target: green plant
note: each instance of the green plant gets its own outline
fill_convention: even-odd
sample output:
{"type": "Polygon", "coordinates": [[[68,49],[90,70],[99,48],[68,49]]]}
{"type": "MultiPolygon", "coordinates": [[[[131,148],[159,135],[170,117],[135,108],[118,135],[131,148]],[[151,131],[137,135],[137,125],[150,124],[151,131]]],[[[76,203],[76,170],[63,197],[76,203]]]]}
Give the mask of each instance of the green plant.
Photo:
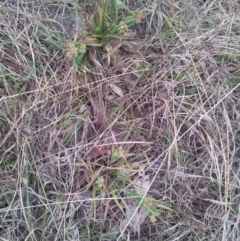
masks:
{"type": "Polygon", "coordinates": [[[73,59],[76,66],[81,67],[86,66],[88,62],[93,56],[92,51],[96,51],[103,54],[103,46],[107,50],[107,54],[110,55],[114,54],[117,51],[108,46],[108,44],[111,39],[124,39],[124,33],[128,32],[130,26],[134,24],[138,21],[139,15],[139,11],[131,12],[121,1],[99,0],[96,4],[96,12],[90,25],[90,29],[86,32],[83,32],[82,36],[80,40],[72,41],[67,42],[67,56],[73,59]],[[119,14],[119,6],[125,9],[126,14],[119,14]]]}

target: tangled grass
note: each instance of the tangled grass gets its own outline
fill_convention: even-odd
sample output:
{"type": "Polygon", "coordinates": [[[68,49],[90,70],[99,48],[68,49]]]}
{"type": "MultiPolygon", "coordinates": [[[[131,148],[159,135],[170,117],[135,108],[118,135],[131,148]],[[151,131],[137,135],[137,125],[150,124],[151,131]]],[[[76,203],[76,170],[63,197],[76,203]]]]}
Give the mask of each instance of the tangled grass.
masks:
{"type": "Polygon", "coordinates": [[[240,236],[239,214],[240,192],[239,185],[240,131],[239,118],[240,110],[239,93],[240,33],[239,28],[240,4],[236,1],[163,1],[159,0],[93,1],[37,1],[14,0],[1,2],[0,11],[0,181],[0,239],[12,241],[19,240],[193,240],[238,240],[240,236]]]}

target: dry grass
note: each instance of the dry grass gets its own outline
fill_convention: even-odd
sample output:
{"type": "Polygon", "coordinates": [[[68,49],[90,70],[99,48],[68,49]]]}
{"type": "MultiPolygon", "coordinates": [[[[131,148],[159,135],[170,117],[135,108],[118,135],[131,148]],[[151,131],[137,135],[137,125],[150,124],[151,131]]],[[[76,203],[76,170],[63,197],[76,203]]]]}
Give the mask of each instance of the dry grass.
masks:
{"type": "Polygon", "coordinates": [[[239,123],[240,109],[239,95],[240,39],[240,4],[235,1],[187,1],[133,0],[119,1],[112,5],[107,0],[66,2],[62,1],[16,1],[2,1],[0,11],[0,175],[0,240],[170,240],[223,240],[234,241],[240,238],[240,177],[240,127],[239,123]]]}

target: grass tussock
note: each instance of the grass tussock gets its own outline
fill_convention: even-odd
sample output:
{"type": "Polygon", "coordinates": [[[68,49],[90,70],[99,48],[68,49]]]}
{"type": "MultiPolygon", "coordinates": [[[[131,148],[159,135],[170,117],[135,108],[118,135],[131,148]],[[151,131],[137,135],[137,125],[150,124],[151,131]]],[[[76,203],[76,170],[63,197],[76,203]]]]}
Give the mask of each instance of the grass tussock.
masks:
{"type": "Polygon", "coordinates": [[[170,240],[222,240],[235,241],[240,237],[239,214],[240,191],[239,186],[240,126],[239,78],[240,48],[239,19],[240,4],[235,1],[136,1],[116,1],[100,0],[71,2],[61,1],[2,1],[0,8],[0,228],[0,240],[170,240]]]}

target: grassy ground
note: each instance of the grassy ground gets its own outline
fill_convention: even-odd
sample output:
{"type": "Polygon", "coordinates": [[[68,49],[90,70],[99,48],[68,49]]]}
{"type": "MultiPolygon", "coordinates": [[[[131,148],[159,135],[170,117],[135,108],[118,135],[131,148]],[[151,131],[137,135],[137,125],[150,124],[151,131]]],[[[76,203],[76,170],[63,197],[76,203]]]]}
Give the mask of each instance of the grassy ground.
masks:
{"type": "Polygon", "coordinates": [[[240,236],[240,121],[239,87],[240,83],[240,3],[234,0],[212,1],[190,0],[175,1],[147,0],[106,1],[60,1],[14,0],[1,2],[0,9],[0,240],[57,240],[202,240],[238,240],[240,236]]]}

